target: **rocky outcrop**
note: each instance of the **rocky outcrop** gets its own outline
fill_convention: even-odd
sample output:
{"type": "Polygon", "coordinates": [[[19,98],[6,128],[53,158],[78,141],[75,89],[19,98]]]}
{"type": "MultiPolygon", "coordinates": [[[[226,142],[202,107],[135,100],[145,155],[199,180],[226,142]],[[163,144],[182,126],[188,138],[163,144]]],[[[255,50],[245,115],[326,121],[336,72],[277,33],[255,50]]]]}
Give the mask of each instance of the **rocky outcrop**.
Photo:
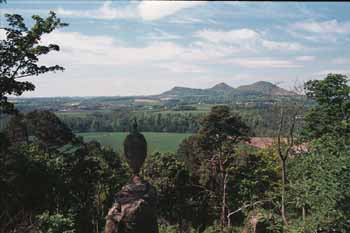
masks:
{"type": "Polygon", "coordinates": [[[126,138],[124,142],[124,154],[127,162],[133,173],[133,176],[128,184],[125,185],[115,196],[115,201],[106,218],[105,233],[158,233],[158,229],[156,213],[157,197],[157,193],[154,187],[138,175],[141,168],[147,156],[147,143],[143,135],[138,132],[136,119],[135,119],[131,133],[126,138]]]}
{"type": "Polygon", "coordinates": [[[106,220],[105,233],[158,233],[158,229],[156,213],[157,195],[155,188],[146,181],[142,180],[139,176],[134,176],[130,182],[122,188],[122,190],[116,194],[114,206],[109,211],[106,220]]]}

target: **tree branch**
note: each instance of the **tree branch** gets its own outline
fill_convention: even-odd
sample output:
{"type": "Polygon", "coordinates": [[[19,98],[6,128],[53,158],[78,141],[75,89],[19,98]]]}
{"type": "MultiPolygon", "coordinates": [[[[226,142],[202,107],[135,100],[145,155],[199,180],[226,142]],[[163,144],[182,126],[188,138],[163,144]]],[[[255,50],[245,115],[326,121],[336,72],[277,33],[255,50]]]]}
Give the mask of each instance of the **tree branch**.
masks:
{"type": "Polygon", "coordinates": [[[287,160],[290,151],[294,145],[294,131],[297,118],[298,112],[298,110],[296,110],[293,115],[292,120],[292,122],[289,132],[288,142],[288,146],[285,152],[285,155],[284,155],[287,160]]]}
{"type": "Polygon", "coordinates": [[[269,202],[271,200],[260,200],[262,201],[257,201],[253,203],[249,204],[246,204],[236,210],[229,213],[228,212],[227,218],[230,218],[232,215],[237,213],[249,207],[251,207],[261,203],[269,202]]]}

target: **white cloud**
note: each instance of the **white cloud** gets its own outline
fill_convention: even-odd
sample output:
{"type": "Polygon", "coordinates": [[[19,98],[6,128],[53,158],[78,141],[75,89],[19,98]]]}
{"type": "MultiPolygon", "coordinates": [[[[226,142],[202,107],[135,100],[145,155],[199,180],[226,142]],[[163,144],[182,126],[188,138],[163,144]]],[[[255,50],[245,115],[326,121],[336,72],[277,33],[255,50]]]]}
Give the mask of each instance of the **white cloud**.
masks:
{"type": "Polygon", "coordinates": [[[181,46],[175,43],[167,41],[152,42],[142,47],[134,47],[128,46],[108,36],[89,36],[75,32],[67,32],[57,31],[44,36],[42,40],[42,44],[55,43],[60,44],[61,52],[50,54],[44,57],[43,63],[48,64],[61,64],[67,67],[78,65],[105,65],[125,67],[129,67],[147,64],[151,66],[157,66],[162,62],[162,66],[170,71],[176,72],[180,71],[193,73],[202,71],[195,63],[216,63],[218,59],[221,59],[237,51],[231,50],[224,47],[204,43],[192,44],[188,46],[181,46]]]}
{"type": "MultiPolygon", "coordinates": [[[[183,17],[178,17],[173,19],[169,21],[170,23],[183,24],[190,24],[203,23],[203,20],[198,18],[188,17],[187,16],[185,17],[181,16],[183,17]]],[[[210,21],[210,19],[207,19],[205,20],[210,21]]]]}
{"type": "Polygon", "coordinates": [[[162,30],[156,29],[155,28],[155,32],[151,33],[150,34],[147,38],[147,39],[152,40],[170,40],[179,39],[183,37],[178,35],[177,35],[166,32],[162,30]]]}
{"type": "Polygon", "coordinates": [[[117,19],[125,19],[136,18],[137,16],[135,8],[132,6],[128,6],[121,8],[114,8],[112,7],[112,3],[113,2],[109,1],[104,3],[101,7],[96,10],[67,10],[63,8],[58,8],[56,11],[57,14],[61,16],[80,17],[92,18],[101,19],[110,19],[108,20],[117,19]]]}
{"type": "Polygon", "coordinates": [[[206,72],[206,70],[205,68],[198,65],[189,64],[176,62],[173,62],[169,63],[159,64],[158,66],[174,73],[201,73],[206,72]]]}
{"type": "Polygon", "coordinates": [[[105,36],[88,36],[75,32],[55,32],[48,35],[43,38],[44,43],[56,43],[60,45],[62,51],[57,54],[53,54],[54,59],[61,58],[64,63],[79,64],[100,64],[104,65],[108,64],[113,65],[132,65],[137,63],[141,63],[155,61],[170,59],[184,52],[184,49],[171,42],[155,42],[143,47],[130,47],[124,46],[111,37],[105,36]]]}
{"type": "MultiPolygon", "coordinates": [[[[107,1],[99,8],[95,10],[68,10],[63,8],[59,8],[56,10],[57,14],[62,16],[91,18],[112,20],[113,19],[131,19],[140,18],[146,21],[151,21],[160,19],[174,14],[184,9],[202,5],[207,2],[201,1],[143,1],[137,4],[131,4],[127,6],[123,7],[112,7],[112,1],[107,1]]],[[[191,22],[199,21],[193,18],[188,18],[185,20],[191,19],[191,22]]]]}
{"type": "Polygon", "coordinates": [[[152,21],[152,20],[156,20],[172,15],[181,10],[205,4],[207,2],[201,1],[143,1],[139,4],[138,9],[139,15],[141,16],[143,20],[152,21]]]}
{"type": "Polygon", "coordinates": [[[286,30],[290,33],[289,34],[297,38],[301,38],[307,40],[318,43],[321,42],[337,42],[340,40],[348,40],[348,35],[350,32],[350,21],[340,22],[334,19],[335,20],[321,21],[311,21],[313,22],[305,21],[299,22],[289,25],[286,30]]]}
{"type": "Polygon", "coordinates": [[[232,64],[236,64],[242,67],[247,68],[294,68],[303,67],[300,65],[296,64],[289,60],[279,60],[271,58],[245,58],[241,59],[232,59],[225,61],[232,64]]]}
{"type": "Polygon", "coordinates": [[[207,29],[198,31],[195,35],[200,38],[211,42],[218,43],[238,43],[249,40],[249,41],[256,40],[261,36],[255,31],[247,28],[243,28],[241,29],[227,31],[219,30],[211,30],[207,29]]]}
{"type": "Polygon", "coordinates": [[[284,50],[295,51],[300,50],[304,47],[299,43],[291,42],[280,42],[268,40],[262,40],[262,43],[263,47],[273,50],[284,50]]]}
{"type": "Polygon", "coordinates": [[[350,65],[350,59],[348,58],[336,58],[332,60],[333,65],[334,64],[343,65],[350,65]]]}
{"type": "Polygon", "coordinates": [[[60,45],[61,52],[47,55],[45,62],[51,64],[61,64],[67,67],[74,65],[104,65],[124,67],[136,67],[147,64],[154,67],[160,67],[165,69],[174,73],[198,73],[207,71],[204,66],[211,64],[235,64],[241,67],[250,68],[295,68],[302,66],[293,61],[301,61],[312,60],[312,56],[306,56],[298,57],[294,60],[278,59],[267,57],[248,57],[231,59],[232,55],[239,55],[240,50],[238,50],[234,47],[226,46],[222,44],[208,43],[199,41],[196,43],[190,44],[186,46],[182,46],[172,42],[166,41],[151,42],[143,47],[134,47],[128,46],[108,36],[89,36],[74,32],[67,32],[57,31],[45,36],[42,41],[45,43],[56,43],[60,45]]]}
{"type": "Polygon", "coordinates": [[[235,54],[236,54],[240,51],[239,49],[228,46],[219,44],[215,44],[203,42],[196,42],[194,43],[189,45],[180,58],[181,59],[187,62],[194,62],[198,61],[207,62],[215,62],[219,59],[222,59],[228,56],[235,54]]]}
{"type": "Polygon", "coordinates": [[[304,48],[300,43],[292,42],[281,42],[264,39],[264,36],[256,31],[248,28],[243,28],[241,29],[231,30],[227,31],[219,30],[212,30],[208,29],[197,31],[194,35],[204,40],[214,43],[218,43],[233,44],[238,47],[242,49],[247,49],[253,51],[257,51],[260,47],[272,50],[295,51],[300,50],[304,48]]]}
{"type": "Polygon", "coordinates": [[[315,59],[315,57],[313,56],[299,56],[294,59],[297,61],[314,61],[315,59]]]}
{"type": "Polygon", "coordinates": [[[343,74],[348,75],[350,74],[350,70],[336,69],[325,69],[327,70],[322,70],[316,73],[315,75],[318,75],[325,76],[331,73],[336,74],[343,74]]]}
{"type": "Polygon", "coordinates": [[[338,33],[342,34],[346,33],[350,33],[350,22],[338,22],[338,21],[334,19],[334,20],[323,21],[317,22],[299,22],[292,25],[292,28],[296,29],[313,33],[338,33]]]}

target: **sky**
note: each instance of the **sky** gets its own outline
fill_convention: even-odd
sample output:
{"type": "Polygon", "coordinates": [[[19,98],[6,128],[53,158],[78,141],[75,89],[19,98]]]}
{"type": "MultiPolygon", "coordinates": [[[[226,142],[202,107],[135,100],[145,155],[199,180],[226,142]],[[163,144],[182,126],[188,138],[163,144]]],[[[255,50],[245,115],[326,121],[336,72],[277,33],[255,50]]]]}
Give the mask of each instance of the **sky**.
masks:
{"type": "MultiPolygon", "coordinates": [[[[307,80],[324,78],[328,73],[350,74],[350,3],[344,2],[333,3],[329,2],[234,2],[130,1],[36,0],[8,0],[7,4],[0,4],[0,26],[6,25],[4,13],[15,13],[23,15],[29,25],[33,23],[31,16],[35,14],[46,18],[50,10],[55,11],[58,17],[70,25],[42,37],[42,44],[56,43],[60,45],[61,51],[40,57],[40,64],[53,65],[58,64],[65,67],[65,71],[41,75],[26,79],[36,84],[36,90],[22,95],[28,97],[65,96],[117,96],[158,94],[176,86],[183,86],[195,88],[207,88],[223,81],[234,87],[260,81],[268,81],[289,89],[307,80]]],[[[0,39],[4,39],[4,31],[0,29],[0,39]]]]}

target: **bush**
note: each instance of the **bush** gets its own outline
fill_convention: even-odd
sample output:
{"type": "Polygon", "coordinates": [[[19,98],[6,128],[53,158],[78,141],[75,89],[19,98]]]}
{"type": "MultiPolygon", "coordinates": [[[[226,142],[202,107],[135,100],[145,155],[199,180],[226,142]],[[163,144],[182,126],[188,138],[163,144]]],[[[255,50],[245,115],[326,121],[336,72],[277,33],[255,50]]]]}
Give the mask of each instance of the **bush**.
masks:
{"type": "Polygon", "coordinates": [[[44,213],[38,216],[38,228],[40,233],[74,233],[76,232],[74,228],[74,222],[72,216],[65,216],[61,214],[56,214],[50,215],[49,212],[44,212],[44,213]]]}
{"type": "Polygon", "coordinates": [[[177,233],[178,226],[176,225],[170,225],[162,224],[160,225],[159,226],[159,233],[177,233]]]}
{"type": "Polygon", "coordinates": [[[230,227],[226,227],[222,228],[221,225],[217,224],[210,226],[208,228],[207,227],[203,233],[241,233],[242,231],[238,229],[230,227]]]}

